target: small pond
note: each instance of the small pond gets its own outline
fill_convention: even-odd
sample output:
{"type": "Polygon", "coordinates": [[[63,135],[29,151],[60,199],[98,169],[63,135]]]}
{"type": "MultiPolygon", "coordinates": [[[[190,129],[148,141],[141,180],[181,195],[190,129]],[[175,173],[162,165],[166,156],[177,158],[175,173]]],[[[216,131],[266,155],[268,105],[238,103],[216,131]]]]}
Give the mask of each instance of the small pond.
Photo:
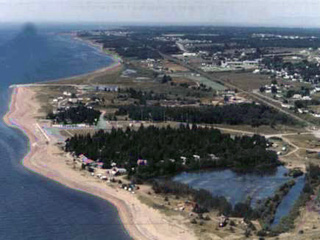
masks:
{"type": "Polygon", "coordinates": [[[274,220],[272,224],[272,226],[276,226],[280,221],[282,217],[288,215],[291,209],[295,202],[298,198],[300,194],[304,187],[305,181],[305,176],[302,176],[296,179],[296,183],[291,189],[289,193],[284,197],[282,201],[279,205],[276,212],[274,220]]]}
{"type": "MultiPolygon", "coordinates": [[[[224,196],[233,206],[239,202],[243,202],[250,196],[252,199],[252,207],[256,206],[258,200],[262,200],[267,197],[272,196],[278,188],[292,178],[284,175],[289,171],[285,167],[281,166],[274,171],[267,174],[247,173],[237,173],[228,169],[223,170],[205,171],[198,172],[182,173],[174,177],[172,180],[187,184],[196,189],[205,189],[212,193],[213,196],[224,196]]],[[[277,210],[274,223],[277,224],[282,217],[288,214],[295,201],[299,196],[304,184],[304,176],[303,176],[296,179],[296,184],[285,197],[279,206],[277,210]]]]}

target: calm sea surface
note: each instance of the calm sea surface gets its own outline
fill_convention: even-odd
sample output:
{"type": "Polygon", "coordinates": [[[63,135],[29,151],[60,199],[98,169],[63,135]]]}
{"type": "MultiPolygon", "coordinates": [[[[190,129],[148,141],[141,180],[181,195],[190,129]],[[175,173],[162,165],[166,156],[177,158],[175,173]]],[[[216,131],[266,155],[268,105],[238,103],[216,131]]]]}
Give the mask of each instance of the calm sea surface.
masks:
{"type": "MultiPolygon", "coordinates": [[[[1,121],[0,126],[0,239],[10,240],[31,239],[91,239],[110,239],[115,240],[130,239],[119,220],[116,209],[109,203],[90,195],[70,189],[27,170],[19,163],[28,150],[28,140],[20,131],[8,127],[1,121]]],[[[11,84],[32,82],[71,76],[88,72],[112,64],[112,59],[97,50],[69,37],[55,34],[59,30],[70,30],[65,27],[54,27],[37,29],[31,26],[26,27],[8,26],[0,26],[0,98],[1,102],[0,111],[1,119],[8,107],[10,92],[8,88],[11,84]]]]}

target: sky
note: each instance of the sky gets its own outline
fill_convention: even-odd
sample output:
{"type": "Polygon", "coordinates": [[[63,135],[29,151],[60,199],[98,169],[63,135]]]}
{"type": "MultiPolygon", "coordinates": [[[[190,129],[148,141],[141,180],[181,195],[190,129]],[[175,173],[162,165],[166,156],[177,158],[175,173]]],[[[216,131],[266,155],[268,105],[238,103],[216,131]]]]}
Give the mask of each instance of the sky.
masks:
{"type": "Polygon", "coordinates": [[[320,0],[0,0],[0,23],[13,22],[82,22],[152,24],[160,23],[165,24],[199,24],[243,26],[277,26],[300,27],[320,27],[320,0]]]}

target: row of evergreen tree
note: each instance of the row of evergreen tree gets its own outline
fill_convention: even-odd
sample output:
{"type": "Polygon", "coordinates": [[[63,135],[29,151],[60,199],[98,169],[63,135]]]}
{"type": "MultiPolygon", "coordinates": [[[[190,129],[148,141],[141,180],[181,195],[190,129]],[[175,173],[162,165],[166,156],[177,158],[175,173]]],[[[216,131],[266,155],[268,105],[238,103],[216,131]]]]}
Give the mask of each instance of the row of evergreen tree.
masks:
{"type": "Polygon", "coordinates": [[[168,121],[174,121],[192,123],[221,124],[232,124],[230,125],[248,124],[253,126],[283,124],[295,124],[295,121],[284,114],[263,105],[250,104],[244,103],[246,104],[235,104],[220,106],[183,107],[172,107],[150,106],[140,106],[132,105],[120,107],[116,114],[117,115],[127,115],[128,113],[130,119],[137,120],[168,121]]]}
{"type": "Polygon", "coordinates": [[[91,125],[96,124],[97,120],[98,120],[101,113],[100,111],[81,105],[75,107],[71,107],[67,109],[62,109],[58,112],[54,114],[53,112],[49,113],[47,117],[49,119],[51,119],[58,123],[69,124],[76,124],[83,123],[91,125]]]}
{"type": "Polygon", "coordinates": [[[231,167],[237,169],[251,169],[259,167],[269,167],[278,166],[278,162],[276,153],[266,148],[267,140],[263,137],[258,135],[252,136],[232,137],[227,134],[222,134],[218,129],[198,128],[194,125],[191,127],[182,125],[178,128],[157,128],[152,126],[147,128],[143,127],[136,131],[128,129],[126,131],[114,129],[110,132],[99,131],[93,135],[76,135],[66,141],[66,151],[70,152],[74,152],[78,155],[83,154],[95,160],[100,160],[104,162],[104,167],[110,167],[111,162],[116,162],[118,166],[126,167],[130,174],[143,179],[151,178],[159,176],[175,174],[180,171],[223,167],[231,167]],[[141,158],[148,161],[147,166],[143,166],[137,167],[137,160],[141,158]],[[198,155],[200,158],[193,156],[198,155]]]}

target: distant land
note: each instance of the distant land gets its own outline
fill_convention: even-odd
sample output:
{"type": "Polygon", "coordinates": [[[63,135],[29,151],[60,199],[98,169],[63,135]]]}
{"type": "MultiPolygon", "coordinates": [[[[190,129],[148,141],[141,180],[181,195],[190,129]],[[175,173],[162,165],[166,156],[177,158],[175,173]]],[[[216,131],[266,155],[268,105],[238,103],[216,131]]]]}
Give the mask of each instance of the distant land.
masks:
{"type": "Polygon", "coordinates": [[[242,27],[217,27],[205,26],[117,26],[106,29],[101,28],[73,31],[70,36],[98,49],[112,58],[113,65],[90,73],[69,78],[42,83],[14,86],[10,108],[4,119],[8,125],[18,127],[26,133],[30,142],[31,150],[23,162],[25,166],[69,187],[79,189],[109,201],[117,208],[122,222],[131,237],[135,239],[221,239],[256,239],[288,239],[298,235],[303,239],[312,239],[318,235],[318,213],[320,177],[319,159],[320,73],[320,34],[317,29],[242,27]],[[239,191],[239,202],[230,192],[239,191]]]}

